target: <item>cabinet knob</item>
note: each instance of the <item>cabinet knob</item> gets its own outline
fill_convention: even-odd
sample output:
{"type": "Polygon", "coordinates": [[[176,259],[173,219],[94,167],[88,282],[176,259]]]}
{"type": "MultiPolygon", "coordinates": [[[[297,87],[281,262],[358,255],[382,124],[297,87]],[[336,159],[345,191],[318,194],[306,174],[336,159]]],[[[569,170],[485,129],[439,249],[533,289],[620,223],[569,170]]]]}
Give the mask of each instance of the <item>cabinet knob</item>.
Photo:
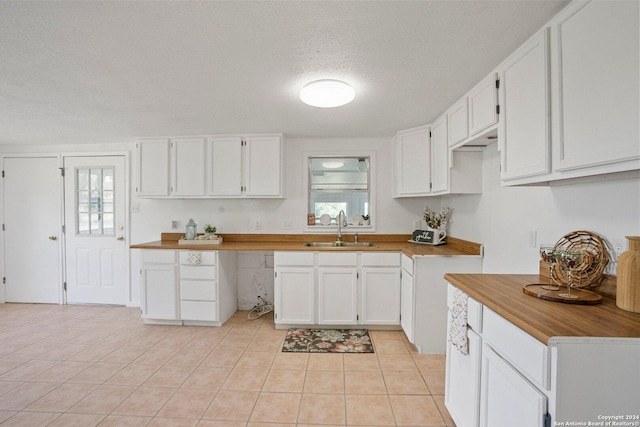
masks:
{"type": "Polygon", "coordinates": [[[57,240],[57,236],[53,235],[51,236],[49,236],[48,239],[53,241],[57,240]]]}
{"type": "Polygon", "coordinates": [[[117,239],[118,241],[122,241],[124,240],[124,236],[118,236],[117,239]]]}

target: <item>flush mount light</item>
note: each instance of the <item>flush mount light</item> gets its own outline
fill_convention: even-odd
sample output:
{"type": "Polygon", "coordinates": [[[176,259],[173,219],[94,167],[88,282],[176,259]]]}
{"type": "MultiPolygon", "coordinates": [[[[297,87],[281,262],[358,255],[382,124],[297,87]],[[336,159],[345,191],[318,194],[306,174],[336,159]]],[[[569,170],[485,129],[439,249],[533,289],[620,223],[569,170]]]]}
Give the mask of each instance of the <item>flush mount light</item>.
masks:
{"type": "Polygon", "coordinates": [[[340,161],[327,161],[322,163],[322,166],[327,169],[336,169],[340,168],[344,166],[344,162],[340,161]]]}
{"type": "Polygon", "coordinates": [[[355,91],[351,86],[344,82],[336,80],[325,79],[312,82],[303,87],[300,93],[300,99],[305,103],[309,105],[324,108],[338,107],[350,103],[355,97],[355,91]]]}

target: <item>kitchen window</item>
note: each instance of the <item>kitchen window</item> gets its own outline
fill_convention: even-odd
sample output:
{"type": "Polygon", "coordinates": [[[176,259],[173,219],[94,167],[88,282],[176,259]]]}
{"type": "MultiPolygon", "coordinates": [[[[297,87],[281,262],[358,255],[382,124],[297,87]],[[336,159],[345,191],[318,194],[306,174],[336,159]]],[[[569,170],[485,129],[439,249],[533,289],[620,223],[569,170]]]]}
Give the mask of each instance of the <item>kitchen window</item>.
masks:
{"type": "Polygon", "coordinates": [[[308,224],[308,231],[320,231],[324,228],[332,231],[337,225],[337,218],[340,211],[344,211],[349,227],[366,227],[370,230],[372,225],[364,226],[363,216],[370,216],[373,220],[372,209],[373,191],[371,178],[373,162],[372,153],[365,154],[343,155],[318,155],[306,154],[307,177],[307,213],[315,215],[315,224],[308,224]]]}

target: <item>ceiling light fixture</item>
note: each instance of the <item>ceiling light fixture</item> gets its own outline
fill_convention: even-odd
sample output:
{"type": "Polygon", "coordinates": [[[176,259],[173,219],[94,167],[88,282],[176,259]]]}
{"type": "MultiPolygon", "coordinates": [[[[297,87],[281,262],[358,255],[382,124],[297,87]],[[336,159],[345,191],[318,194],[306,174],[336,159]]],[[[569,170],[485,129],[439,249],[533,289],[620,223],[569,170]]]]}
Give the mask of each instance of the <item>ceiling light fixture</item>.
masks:
{"type": "Polygon", "coordinates": [[[300,93],[300,99],[305,103],[312,106],[324,108],[329,108],[341,106],[350,103],[355,97],[355,91],[351,86],[344,82],[337,80],[326,79],[312,82],[303,87],[300,93]]]}
{"type": "Polygon", "coordinates": [[[344,162],[340,161],[327,161],[322,163],[322,166],[327,169],[336,169],[340,168],[344,166],[344,162]]]}

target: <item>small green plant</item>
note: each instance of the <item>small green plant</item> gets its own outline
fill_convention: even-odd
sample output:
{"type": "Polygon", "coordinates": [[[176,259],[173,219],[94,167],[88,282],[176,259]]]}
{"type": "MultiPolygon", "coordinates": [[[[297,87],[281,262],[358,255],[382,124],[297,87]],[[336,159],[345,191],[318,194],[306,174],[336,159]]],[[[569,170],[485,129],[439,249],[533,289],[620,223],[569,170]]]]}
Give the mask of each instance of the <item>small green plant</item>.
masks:
{"type": "Polygon", "coordinates": [[[216,227],[209,224],[207,224],[204,229],[204,232],[207,233],[215,233],[217,229],[216,227]]]}

